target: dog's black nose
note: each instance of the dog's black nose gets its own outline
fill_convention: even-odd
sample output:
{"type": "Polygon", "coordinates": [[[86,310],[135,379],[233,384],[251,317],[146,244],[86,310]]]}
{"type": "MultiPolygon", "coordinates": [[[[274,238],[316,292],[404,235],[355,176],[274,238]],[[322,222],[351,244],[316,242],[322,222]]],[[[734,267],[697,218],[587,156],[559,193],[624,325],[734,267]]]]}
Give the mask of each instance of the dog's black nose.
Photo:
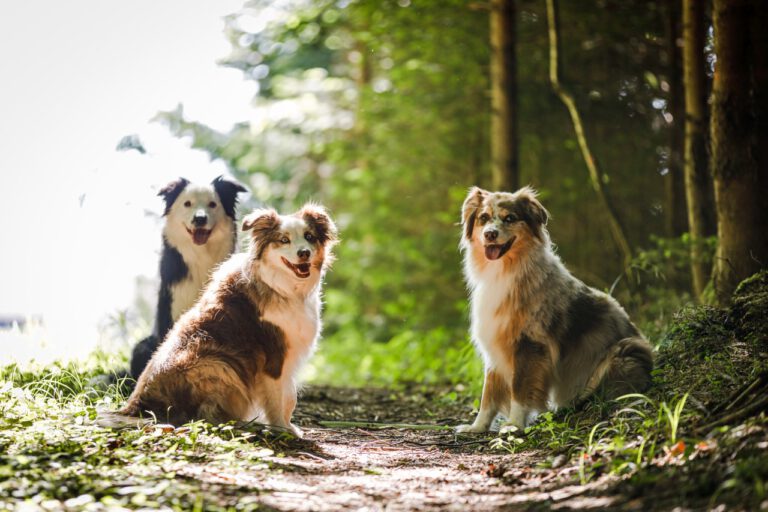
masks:
{"type": "Polygon", "coordinates": [[[498,238],[498,234],[499,234],[497,230],[489,230],[484,232],[484,236],[486,240],[490,242],[494,241],[498,238]]]}
{"type": "Polygon", "coordinates": [[[192,222],[194,226],[200,227],[206,225],[207,221],[207,216],[205,215],[201,215],[197,214],[193,217],[192,222]]]}
{"type": "Polygon", "coordinates": [[[310,255],[311,255],[310,250],[306,249],[302,249],[298,250],[297,254],[300,260],[305,261],[309,259],[310,255]]]}

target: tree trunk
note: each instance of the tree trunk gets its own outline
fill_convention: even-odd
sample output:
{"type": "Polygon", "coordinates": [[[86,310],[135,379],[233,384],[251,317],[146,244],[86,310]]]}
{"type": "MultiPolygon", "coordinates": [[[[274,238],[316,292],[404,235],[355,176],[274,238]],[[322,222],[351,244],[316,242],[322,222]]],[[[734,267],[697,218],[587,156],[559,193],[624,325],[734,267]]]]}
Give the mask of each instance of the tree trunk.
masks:
{"type": "Polygon", "coordinates": [[[554,0],[546,0],[547,11],[549,44],[549,76],[553,89],[566,107],[571,118],[577,140],[584,160],[587,167],[592,185],[599,200],[605,211],[612,236],[622,257],[623,268],[628,277],[631,277],[630,268],[632,253],[624,228],[612,203],[605,189],[602,173],[588,143],[583,127],[582,121],[573,96],[560,84],[559,33],[559,26],[557,8],[554,0]]]}
{"type": "Polygon", "coordinates": [[[714,0],[714,26],[716,65],[712,94],[711,143],[712,164],[717,208],[718,246],[713,277],[717,302],[727,304],[738,282],[768,265],[768,210],[765,206],[765,195],[768,188],[768,162],[766,158],[766,93],[765,60],[758,61],[753,58],[766,55],[765,20],[766,9],[761,0],[714,0]]]}
{"type": "Polygon", "coordinates": [[[668,4],[666,13],[667,23],[668,78],[669,82],[668,110],[672,117],[672,122],[670,126],[670,150],[668,160],[668,171],[664,178],[665,204],[665,225],[667,236],[676,238],[688,231],[688,227],[683,166],[684,142],[685,95],[682,77],[682,54],[681,50],[682,28],[680,3],[675,1],[668,4]]]}
{"type": "Polygon", "coordinates": [[[514,0],[491,0],[490,12],[491,72],[491,95],[492,103],[491,122],[492,182],[494,190],[504,190],[513,191],[519,187],[518,164],[519,142],[517,116],[517,81],[515,48],[516,36],[516,8],[514,0]]]}
{"type": "Polygon", "coordinates": [[[684,169],[689,229],[691,240],[691,270],[694,295],[699,298],[707,284],[711,270],[710,264],[705,260],[704,239],[715,233],[712,199],[712,185],[708,166],[707,143],[707,116],[704,42],[705,36],[704,13],[705,3],[700,0],[683,0],[683,35],[684,39],[683,60],[685,92],[685,132],[684,169]]]}

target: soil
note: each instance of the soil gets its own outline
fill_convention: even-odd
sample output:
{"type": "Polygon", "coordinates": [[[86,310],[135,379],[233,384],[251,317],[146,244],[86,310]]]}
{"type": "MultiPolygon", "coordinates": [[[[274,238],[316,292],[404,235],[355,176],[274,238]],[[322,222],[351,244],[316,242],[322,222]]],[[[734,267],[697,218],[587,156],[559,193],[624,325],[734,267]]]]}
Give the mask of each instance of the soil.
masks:
{"type": "Polygon", "coordinates": [[[496,434],[456,436],[450,426],[473,419],[471,405],[444,399],[439,391],[413,388],[400,391],[377,389],[310,387],[302,393],[293,421],[304,430],[304,440],[282,443],[282,453],[267,458],[273,471],[257,471],[226,475],[192,465],[181,474],[209,484],[234,483],[259,490],[258,503],[267,509],[309,511],[364,510],[477,510],[563,510],[578,508],[641,510],[644,506],[642,499],[632,499],[616,489],[619,478],[605,477],[580,486],[576,467],[545,452],[510,453],[491,447],[496,434]],[[351,419],[367,425],[363,428],[354,425],[351,419]],[[332,428],[327,426],[329,421],[340,421],[332,428]]]}

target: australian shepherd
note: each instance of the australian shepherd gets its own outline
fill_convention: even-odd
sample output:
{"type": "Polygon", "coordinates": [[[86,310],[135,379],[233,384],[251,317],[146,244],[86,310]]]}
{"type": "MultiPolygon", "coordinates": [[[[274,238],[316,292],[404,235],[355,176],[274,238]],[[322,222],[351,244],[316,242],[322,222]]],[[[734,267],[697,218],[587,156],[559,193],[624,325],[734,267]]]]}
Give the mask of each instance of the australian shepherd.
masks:
{"type": "Polygon", "coordinates": [[[284,428],[301,437],[301,431],[290,422],[297,398],[297,371],[312,352],[320,332],[321,282],[332,258],[331,249],[337,239],[337,229],[323,207],[306,205],[293,215],[282,216],[270,209],[257,210],[243,218],[242,229],[251,233],[249,250],[245,253],[235,254],[218,269],[198,302],[177,321],[140,376],[136,388],[118,415],[135,417],[152,415],[159,420],[178,425],[198,418],[214,422],[259,420],[270,425],[284,428]]]}
{"type": "Polygon", "coordinates": [[[475,187],[469,191],[462,208],[464,270],[470,292],[471,314],[471,337],[485,362],[485,376],[479,412],[473,424],[458,426],[458,432],[486,432],[499,413],[508,418],[503,430],[510,426],[523,429],[535,413],[572,403],[602,389],[608,398],[645,389],[649,384],[653,361],[651,347],[631,321],[620,305],[610,296],[588,286],[570,274],[554,251],[546,226],[549,214],[537,199],[534,190],[526,186],[514,193],[491,192],[475,187]]]}
{"type": "Polygon", "coordinates": [[[192,307],[210,278],[213,270],[234,252],[236,241],[236,208],[238,194],[247,191],[242,185],[219,176],[209,184],[201,185],[192,184],[186,178],[179,178],[167,184],[159,192],[165,203],[164,215],[165,223],[162,232],[162,245],[159,270],[160,276],[160,286],[156,308],[153,332],[134,347],[131,358],[130,375],[137,380],[154,352],[180,316],[192,307]]]}

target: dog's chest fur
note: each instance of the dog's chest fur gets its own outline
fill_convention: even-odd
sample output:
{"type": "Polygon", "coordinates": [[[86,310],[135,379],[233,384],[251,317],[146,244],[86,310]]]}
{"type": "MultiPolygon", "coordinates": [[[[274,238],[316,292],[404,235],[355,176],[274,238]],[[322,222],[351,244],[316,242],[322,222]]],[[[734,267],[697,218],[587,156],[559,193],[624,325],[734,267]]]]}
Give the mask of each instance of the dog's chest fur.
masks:
{"type": "Polygon", "coordinates": [[[283,369],[283,376],[293,377],[304,360],[309,357],[314,349],[316,341],[320,332],[320,301],[317,293],[313,293],[305,298],[295,297],[267,307],[264,312],[262,317],[264,321],[274,324],[282,330],[285,336],[286,346],[286,354],[283,369]]]}
{"type": "Polygon", "coordinates": [[[515,310],[513,291],[515,284],[513,279],[495,267],[488,267],[474,276],[475,280],[471,295],[471,332],[473,340],[481,351],[489,367],[496,367],[505,363],[509,358],[509,352],[513,339],[508,339],[502,335],[505,330],[512,334],[520,332],[523,328],[522,319],[511,313],[515,310]]]}

